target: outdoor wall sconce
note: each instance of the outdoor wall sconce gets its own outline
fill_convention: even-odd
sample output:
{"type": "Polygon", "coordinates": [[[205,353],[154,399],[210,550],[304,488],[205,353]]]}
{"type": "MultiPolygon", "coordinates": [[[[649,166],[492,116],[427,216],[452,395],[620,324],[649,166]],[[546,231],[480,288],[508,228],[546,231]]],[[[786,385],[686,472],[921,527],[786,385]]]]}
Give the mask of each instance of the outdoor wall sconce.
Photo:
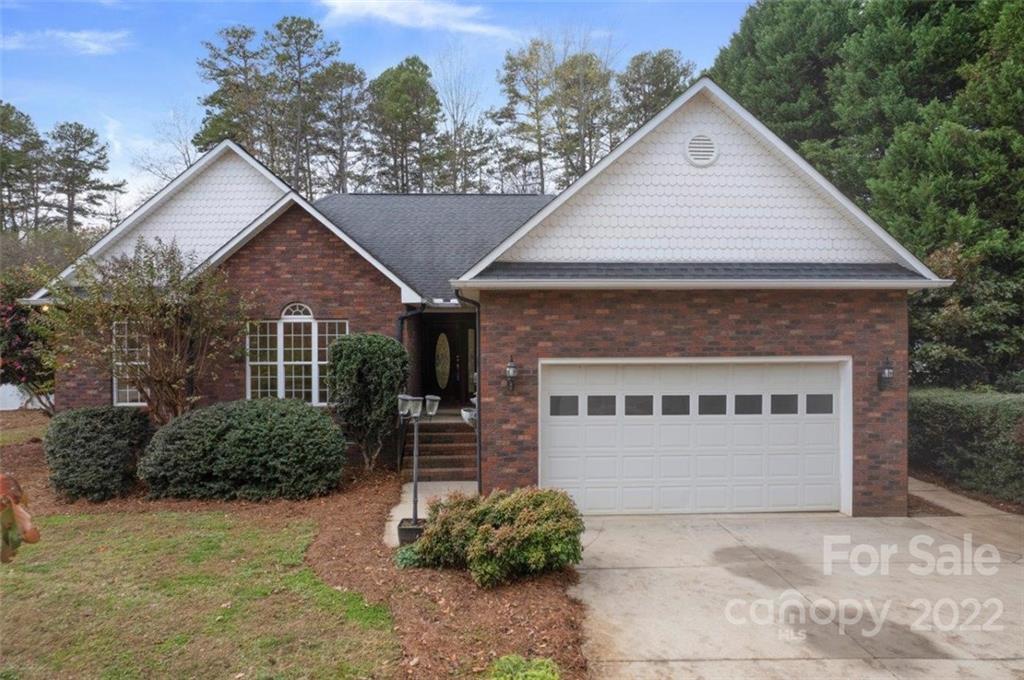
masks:
{"type": "Polygon", "coordinates": [[[506,363],[505,371],[506,385],[508,392],[514,391],[515,380],[518,375],[519,369],[512,356],[511,355],[507,364],[506,363]]]}
{"type": "Polygon", "coordinates": [[[889,389],[893,383],[895,372],[891,359],[887,357],[879,370],[878,377],[878,390],[884,390],[889,389]]]}

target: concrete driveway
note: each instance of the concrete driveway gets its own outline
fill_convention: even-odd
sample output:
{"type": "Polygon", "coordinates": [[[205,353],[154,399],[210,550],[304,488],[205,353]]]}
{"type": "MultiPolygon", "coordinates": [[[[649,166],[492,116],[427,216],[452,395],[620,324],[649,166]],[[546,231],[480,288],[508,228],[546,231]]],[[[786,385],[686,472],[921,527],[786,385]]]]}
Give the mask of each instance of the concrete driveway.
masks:
{"type": "Polygon", "coordinates": [[[1024,518],[991,510],[967,517],[861,519],[830,514],[628,517],[587,517],[584,558],[574,594],[588,605],[586,652],[594,678],[778,678],[786,680],[836,678],[1024,679],[1024,518]],[[869,569],[871,548],[881,553],[883,546],[896,546],[886,568],[869,569]],[[989,550],[975,552],[983,543],[990,543],[1000,552],[997,561],[989,550]],[[824,554],[825,536],[834,536],[834,554],[824,554]],[[964,555],[964,534],[972,534],[974,548],[964,555]],[[851,563],[843,551],[859,550],[859,561],[851,563]]]}

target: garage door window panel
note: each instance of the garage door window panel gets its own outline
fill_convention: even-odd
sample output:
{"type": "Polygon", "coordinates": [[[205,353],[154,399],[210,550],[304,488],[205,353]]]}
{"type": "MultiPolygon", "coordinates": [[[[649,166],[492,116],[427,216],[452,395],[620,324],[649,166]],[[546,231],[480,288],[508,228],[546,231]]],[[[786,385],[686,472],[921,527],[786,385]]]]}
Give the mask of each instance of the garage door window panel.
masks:
{"type": "Polygon", "coordinates": [[[654,399],[653,395],[626,395],[624,402],[624,412],[626,416],[652,416],[654,399]]]}
{"type": "Polygon", "coordinates": [[[555,416],[579,416],[579,400],[577,396],[573,395],[566,396],[558,395],[554,395],[550,397],[550,415],[555,416]]]}
{"type": "Polygon", "coordinates": [[[833,396],[830,394],[806,394],[805,412],[808,414],[815,414],[820,415],[833,413],[833,396]]]}
{"type": "Polygon", "coordinates": [[[727,411],[727,395],[698,395],[698,415],[726,415],[727,411]]]}
{"type": "Polygon", "coordinates": [[[762,415],[762,395],[758,394],[752,395],[746,394],[744,395],[736,395],[734,399],[734,413],[737,415],[762,415]]]}
{"type": "Polygon", "coordinates": [[[663,395],[661,399],[662,416],[684,416],[690,414],[690,400],[689,395],[663,395]]]}
{"type": "Polygon", "coordinates": [[[612,416],[616,415],[616,399],[614,395],[592,395],[587,397],[587,416],[612,416]]]}
{"type": "Polygon", "coordinates": [[[798,413],[799,398],[797,394],[772,394],[770,399],[771,405],[771,415],[792,415],[798,413]]]}

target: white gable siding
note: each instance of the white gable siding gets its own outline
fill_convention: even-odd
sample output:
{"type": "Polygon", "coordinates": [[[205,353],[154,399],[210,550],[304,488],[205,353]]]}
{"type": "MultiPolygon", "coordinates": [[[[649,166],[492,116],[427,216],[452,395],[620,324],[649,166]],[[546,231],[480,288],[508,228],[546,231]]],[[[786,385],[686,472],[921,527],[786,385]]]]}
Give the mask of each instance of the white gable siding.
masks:
{"type": "Polygon", "coordinates": [[[498,258],[502,261],[577,262],[898,262],[896,255],[874,235],[839,208],[835,202],[704,94],[699,94],[643,138],[498,258]],[[718,159],[708,167],[695,167],[686,158],[686,145],[694,134],[708,134],[718,147],[718,159]]]}
{"type": "Polygon", "coordinates": [[[131,252],[139,238],[152,240],[158,237],[167,243],[175,239],[183,250],[192,252],[201,262],[210,256],[281,197],[284,192],[246,160],[229,150],[204,169],[163,203],[157,207],[104,251],[102,257],[107,258],[131,252]]]}

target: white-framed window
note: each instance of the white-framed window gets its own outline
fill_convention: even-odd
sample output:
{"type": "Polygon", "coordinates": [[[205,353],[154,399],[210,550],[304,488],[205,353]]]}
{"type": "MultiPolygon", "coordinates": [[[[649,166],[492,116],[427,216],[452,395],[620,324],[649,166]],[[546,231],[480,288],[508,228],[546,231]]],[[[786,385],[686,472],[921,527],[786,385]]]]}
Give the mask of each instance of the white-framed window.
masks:
{"type": "Polygon", "coordinates": [[[131,332],[127,321],[114,322],[112,329],[113,357],[112,384],[113,404],[117,406],[144,406],[145,402],[137,388],[131,386],[127,378],[131,371],[133,366],[144,365],[146,358],[146,348],[139,333],[131,332]]]}
{"type": "Polygon", "coordinates": [[[309,307],[301,303],[291,303],[285,307],[279,319],[251,322],[247,336],[247,353],[246,395],[249,399],[271,397],[299,399],[315,405],[327,404],[327,370],[329,345],[337,338],[348,333],[348,321],[316,319],[309,307]]]}

